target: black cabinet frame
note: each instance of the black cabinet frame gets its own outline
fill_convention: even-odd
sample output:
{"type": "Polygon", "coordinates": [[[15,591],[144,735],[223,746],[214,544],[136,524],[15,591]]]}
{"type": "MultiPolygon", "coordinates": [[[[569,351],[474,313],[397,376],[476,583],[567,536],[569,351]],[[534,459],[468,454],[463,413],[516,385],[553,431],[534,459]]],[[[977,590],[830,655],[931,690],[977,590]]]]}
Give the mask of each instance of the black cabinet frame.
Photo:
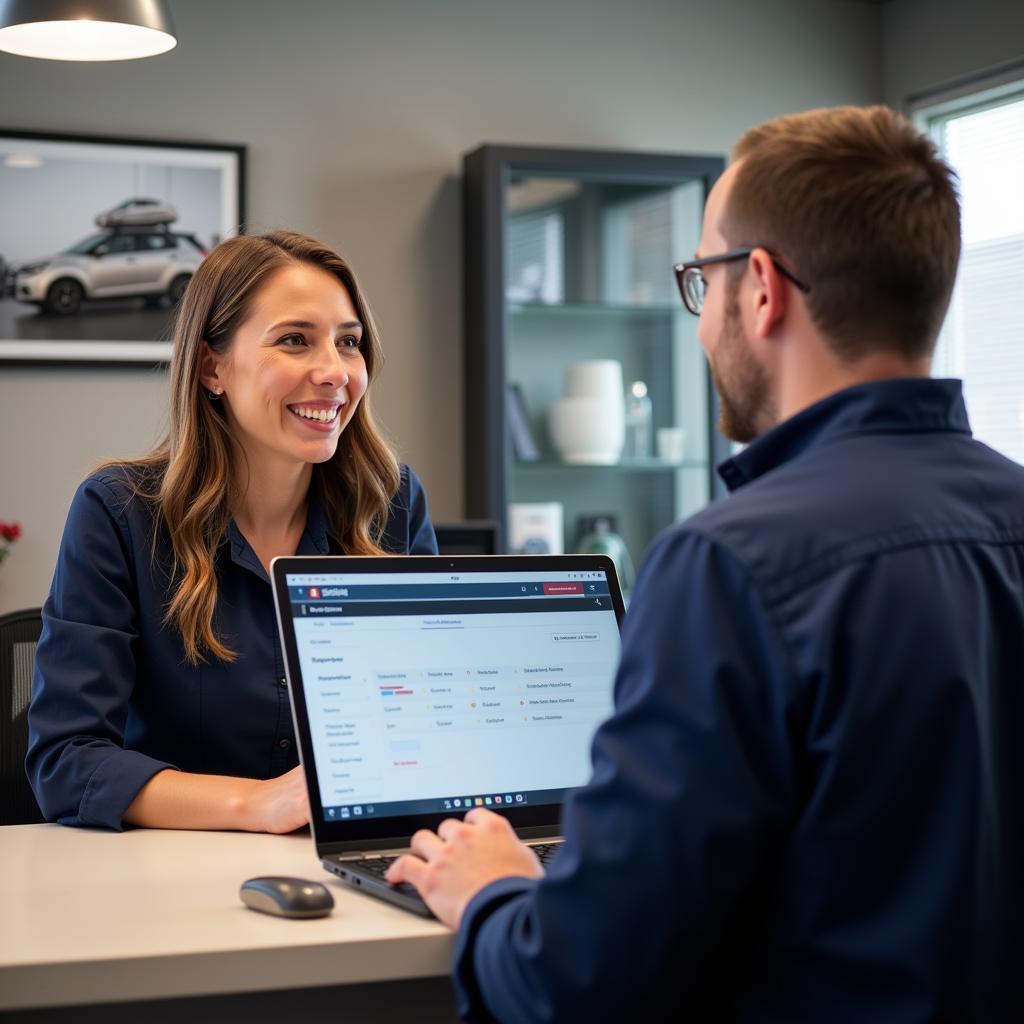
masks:
{"type": "MultiPolygon", "coordinates": [[[[705,196],[724,169],[725,161],[719,156],[658,154],[603,150],[494,145],[483,145],[464,156],[463,168],[465,513],[468,518],[491,518],[503,524],[502,537],[507,537],[507,494],[513,455],[506,425],[505,324],[505,233],[504,196],[512,177],[518,173],[548,174],[637,185],[670,185],[702,180],[705,196]]],[[[708,453],[709,495],[718,496],[723,491],[713,467],[730,453],[730,446],[717,430],[717,398],[708,373],[707,380],[708,435],[712,450],[708,453]]]]}

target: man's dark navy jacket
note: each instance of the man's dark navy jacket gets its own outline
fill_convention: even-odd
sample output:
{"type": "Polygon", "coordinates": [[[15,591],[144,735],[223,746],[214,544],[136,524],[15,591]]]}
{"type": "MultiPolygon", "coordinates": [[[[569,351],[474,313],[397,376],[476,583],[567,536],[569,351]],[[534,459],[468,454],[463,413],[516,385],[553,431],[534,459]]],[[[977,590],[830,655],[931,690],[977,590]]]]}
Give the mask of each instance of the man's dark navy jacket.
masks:
{"type": "Polygon", "coordinates": [[[479,892],[464,915],[455,967],[463,1014],[506,1021],[687,1020],[894,1022],[1024,1020],[1024,899],[1024,469],[972,439],[958,382],[914,379],[864,384],[831,396],[775,428],[721,468],[732,495],[663,535],[648,556],[625,623],[615,713],[594,739],[592,781],[566,803],[566,845],[541,882],[505,879],[479,892]]]}

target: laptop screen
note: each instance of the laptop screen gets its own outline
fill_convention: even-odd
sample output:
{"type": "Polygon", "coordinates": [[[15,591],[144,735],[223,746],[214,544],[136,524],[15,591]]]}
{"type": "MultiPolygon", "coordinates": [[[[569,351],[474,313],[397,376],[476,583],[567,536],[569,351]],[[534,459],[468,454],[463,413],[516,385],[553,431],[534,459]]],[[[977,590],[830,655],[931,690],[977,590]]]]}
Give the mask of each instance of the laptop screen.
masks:
{"type": "Polygon", "coordinates": [[[373,572],[284,572],[279,597],[286,593],[323,821],[335,822],[456,813],[475,806],[515,811],[539,804],[560,804],[566,792],[587,782],[590,774],[590,745],[595,729],[611,713],[613,681],[619,655],[618,590],[605,568],[540,569],[536,571],[464,571],[459,562],[437,559],[448,571],[382,571],[379,559],[373,572]]]}

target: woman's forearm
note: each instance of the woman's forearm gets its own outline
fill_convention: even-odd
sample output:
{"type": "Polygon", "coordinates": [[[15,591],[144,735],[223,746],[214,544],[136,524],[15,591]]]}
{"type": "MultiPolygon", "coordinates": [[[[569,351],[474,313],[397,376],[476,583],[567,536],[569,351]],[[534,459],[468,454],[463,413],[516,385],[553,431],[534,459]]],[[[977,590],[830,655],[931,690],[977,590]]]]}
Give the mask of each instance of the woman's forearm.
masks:
{"type": "Polygon", "coordinates": [[[225,776],[195,774],[166,769],[153,776],[141,790],[123,815],[124,823],[153,828],[209,830],[236,830],[283,833],[291,831],[308,823],[308,803],[301,768],[296,768],[275,779],[259,780],[225,776]]]}

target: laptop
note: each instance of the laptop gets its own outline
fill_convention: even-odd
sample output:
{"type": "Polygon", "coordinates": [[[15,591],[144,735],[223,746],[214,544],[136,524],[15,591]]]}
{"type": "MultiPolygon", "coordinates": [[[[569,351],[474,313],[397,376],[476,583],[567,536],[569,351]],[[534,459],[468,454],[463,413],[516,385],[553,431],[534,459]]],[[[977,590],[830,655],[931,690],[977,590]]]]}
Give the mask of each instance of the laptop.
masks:
{"type": "Polygon", "coordinates": [[[408,850],[412,834],[479,806],[507,816],[520,838],[534,847],[543,862],[558,848],[562,800],[591,777],[590,746],[596,727],[611,714],[623,604],[612,561],[603,555],[521,556],[279,557],[272,562],[273,587],[297,741],[308,790],[314,843],[325,868],[362,890],[427,917],[431,914],[411,885],[391,886],[382,877],[393,860],[408,850]]]}

